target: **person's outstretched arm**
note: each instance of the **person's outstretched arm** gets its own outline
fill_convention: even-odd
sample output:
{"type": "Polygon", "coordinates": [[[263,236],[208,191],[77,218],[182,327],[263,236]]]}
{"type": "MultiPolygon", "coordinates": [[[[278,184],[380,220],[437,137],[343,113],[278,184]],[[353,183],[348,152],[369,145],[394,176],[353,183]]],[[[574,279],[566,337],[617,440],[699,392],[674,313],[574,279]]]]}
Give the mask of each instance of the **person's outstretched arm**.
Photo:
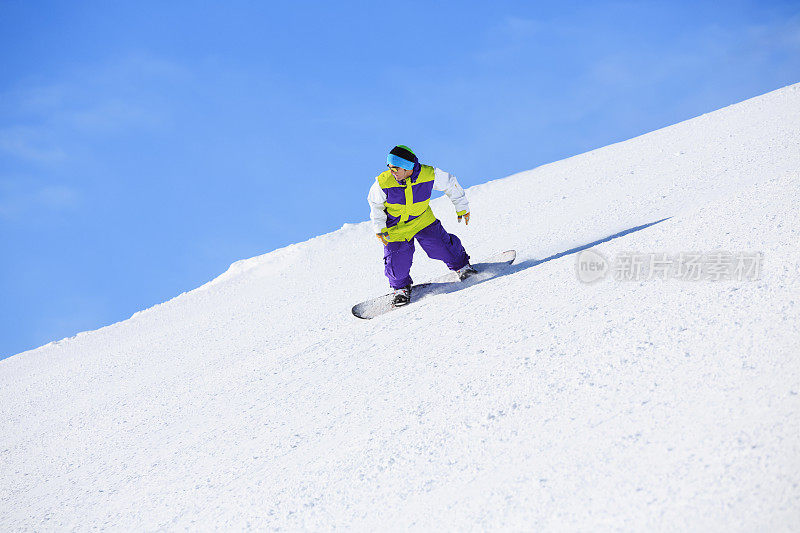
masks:
{"type": "Polygon", "coordinates": [[[453,175],[438,168],[434,168],[434,189],[445,193],[453,204],[456,210],[459,222],[464,218],[466,224],[469,223],[470,212],[468,203],[465,192],[453,175]]]}
{"type": "Polygon", "coordinates": [[[386,229],[387,218],[385,208],[386,194],[376,181],[370,189],[367,200],[370,206],[370,217],[377,236],[382,241],[384,245],[388,243],[386,229]]]}

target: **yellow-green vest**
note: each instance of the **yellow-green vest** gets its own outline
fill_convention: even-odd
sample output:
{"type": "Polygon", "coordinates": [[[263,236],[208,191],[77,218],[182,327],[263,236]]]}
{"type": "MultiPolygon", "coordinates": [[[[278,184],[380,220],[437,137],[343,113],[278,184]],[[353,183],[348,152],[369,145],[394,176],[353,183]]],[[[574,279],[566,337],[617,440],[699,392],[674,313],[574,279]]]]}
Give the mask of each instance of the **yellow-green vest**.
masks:
{"type": "Polygon", "coordinates": [[[414,181],[409,178],[402,184],[397,181],[389,170],[382,172],[377,178],[378,184],[388,197],[384,204],[387,215],[387,227],[383,230],[389,234],[388,240],[394,242],[411,240],[417,232],[437,221],[429,205],[433,188],[434,174],[434,167],[422,164],[419,174],[414,181]]]}

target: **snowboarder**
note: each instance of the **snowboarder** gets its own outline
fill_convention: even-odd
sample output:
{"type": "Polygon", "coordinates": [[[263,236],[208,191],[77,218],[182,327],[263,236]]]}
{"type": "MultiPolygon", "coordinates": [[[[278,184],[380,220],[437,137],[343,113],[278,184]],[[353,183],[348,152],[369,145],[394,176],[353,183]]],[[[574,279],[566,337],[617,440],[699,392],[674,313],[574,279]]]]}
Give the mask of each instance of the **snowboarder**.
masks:
{"type": "Polygon", "coordinates": [[[416,240],[430,258],[441,260],[462,279],[477,271],[469,264],[469,257],[457,236],[447,233],[433,213],[429,205],[433,189],[444,192],[452,202],[456,210],[458,221],[463,220],[468,225],[470,217],[469,207],[464,191],[453,175],[434,167],[420,164],[417,157],[411,149],[402,144],[391,149],[387,157],[387,170],[378,175],[368,194],[372,220],[377,236],[384,245],[385,273],[394,292],[393,305],[400,306],[410,303],[412,282],[410,272],[416,240]]]}

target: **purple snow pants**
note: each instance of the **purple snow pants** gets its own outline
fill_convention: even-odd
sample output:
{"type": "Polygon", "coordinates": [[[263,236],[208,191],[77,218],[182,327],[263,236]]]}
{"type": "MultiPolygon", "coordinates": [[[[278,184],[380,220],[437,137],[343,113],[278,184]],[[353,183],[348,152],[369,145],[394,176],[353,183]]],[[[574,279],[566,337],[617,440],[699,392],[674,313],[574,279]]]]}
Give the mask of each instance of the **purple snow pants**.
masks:
{"type": "Polygon", "coordinates": [[[435,222],[418,232],[412,240],[396,242],[391,242],[384,247],[384,253],[385,273],[393,289],[412,284],[410,273],[415,246],[414,239],[418,241],[422,248],[430,258],[444,261],[450,270],[458,270],[468,263],[469,257],[457,236],[447,233],[438,219],[435,222]]]}

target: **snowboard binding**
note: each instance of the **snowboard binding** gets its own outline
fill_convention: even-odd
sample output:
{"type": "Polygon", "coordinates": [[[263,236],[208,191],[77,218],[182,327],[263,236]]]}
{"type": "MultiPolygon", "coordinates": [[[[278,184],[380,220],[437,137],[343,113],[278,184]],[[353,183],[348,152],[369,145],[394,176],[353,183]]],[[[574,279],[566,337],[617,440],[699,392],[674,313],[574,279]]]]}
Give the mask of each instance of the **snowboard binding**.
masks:
{"type": "Polygon", "coordinates": [[[392,307],[400,307],[406,305],[410,303],[411,293],[411,284],[401,288],[395,289],[392,302],[392,307]]]}

